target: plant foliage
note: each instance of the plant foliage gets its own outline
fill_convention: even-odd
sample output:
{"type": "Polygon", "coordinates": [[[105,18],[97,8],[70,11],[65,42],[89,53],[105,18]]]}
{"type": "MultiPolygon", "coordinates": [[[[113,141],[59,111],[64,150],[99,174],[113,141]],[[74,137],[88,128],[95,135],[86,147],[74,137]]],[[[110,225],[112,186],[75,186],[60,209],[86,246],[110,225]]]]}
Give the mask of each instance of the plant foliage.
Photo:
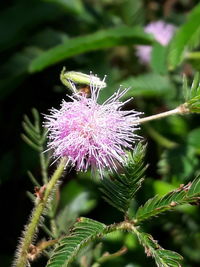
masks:
{"type": "Polygon", "coordinates": [[[179,267],[181,266],[180,263],[183,258],[182,257],[182,256],[175,252],[168,250],[163,249],[153,238],[152,236],[146,233],[136,230],[135,232],[140,242],[144,247],[145,249],[145,253],[149,256],[153,257],[158,267],[179,267]]]}
{"type": "Polygon", "coordinates": [[[102,30],[92,34],[83,37],[79,37],[68,40],[66,42],[51,49],[50,49],[34,59],[31,63],[29,67],[30,72],[35,72],[40,71],[54,64],[72,56],[80,54],[84,52],[107,48],[119,45],[127,44],[147,44],[151,43],[153,39],[148,35],[139,27],[131,28],[127,26],[121,26],[112,29],[102,30]]]}
{"type": "Polygon", "coordinates": [[[199,21],[200,11],[200,4],[198,4],[192,11],[188,17],[188,21],[184,24],[178,29],[176,34],[171,43],[168,56],[168,63],[170,68],[173,69],[179,65],[182,61],[184,58],[184,52],[185,54],[187,49],[191,49],[195,47],[199,44],[200,38],[200,25],[199,21]]]}
{"type": "Polygon", "coordinates": [[[143,206],[139,207],[135,217],[138,223],[139,223],[150,218],[159,214],[165,211],[170,210],[179,205],[181,205],[187,203],[198,203],[200,195],[200,178],[199,176],[191,183],[190,181],[186,186],[182,185],[177,189],[172,191],[165,195],[161,198],[157,196],[154,197],[148,200],[143,206]]]}
{"type": "Polygon", "coordinates": [[[34,205],[28,224],[33,222],[34,230],[27,237],[28,242],[22,238],[18,247],[22,247],[22,243],[27,243],[20,257],[19,248],[16,254],[31,266],[44,266],[47,261],[49,266],[57,267],[64,266],[98,267],[145,266],[180,266],[181,256],[162,247],[179,252],[184,256],[183,266],[200,266],[200,218],[199,213],[200,183],[200,131],[198,115],[189,113],[200,113],[200,78],[197,73],[191,86],[194,72],[200,70],[200,2],[187,0],[176,1],[106,0],[102,1],[66,0],[14,0],[1,2],[0,28],[1,32],[0,45],[1,58],[0,77],[1,120],[3,139],[0,158],[0,167],[1,203],[7,202],[1,208],[3,231],[1,238],[5,253],[0,253],[0,265],[5,267],[11,265],[19,228],[27,215],[27,206],[26,191],[32,202],[27,205],[34,205]],[[173,110],[178,114],[166,118],[142,124],[139,134],[148,142],[148,151],[145,156],[145,160],[150,166],[146,175],[148,178],[142,183],[146,167],[144,161],[144,148],[140,143],[132,153],[127,153],[128,159],[126,166],[117,166],[117,173],[106,173],[102,181],[95,172],[75,172],[74,167],[66,167],[43,203],[49,184],[58,166],[58,161],[51,164],[53,151],[46,152],[46,131],[41,125],[40,113],[51,107],[59,108],[60,100],[70,101],[70,88],[67,84],[68,79],[74,83],[80,92],[89,91],[90,78],[88,79],[90,71],[101,78],[107,75],[106,82],[107,86],[100,91],[98,101],[100,105],[113,94],[121,86],[130,88],[121,100],[126,100],[133,97],[133,101],[127,101],[123,109],[128,110],[135,109],[143,113],[146,117],[173,110]],[[159,22],[176,28],[175,32],[160,31],[150,34],[146,32],[151,22],[159,22]],[[40,111],[33,109],[29,117],[25,116],[23,120],[23,139],[31,148],[18,141],[22,115],[34,106],[40,111]],[[147,255],[156,260],[147,259],[139,245],[137,238],[144,247],[147,255]],[[184,73],[184,100],[180,103],[182,93],[181,82],[184,73]],[[59,74],[64,64],[68,75],[64,71],[61,76],[63,83],[59,80],[59,74]],[[26,170],[34,188],[27,188],[28,184],[26,170]],[[143,46],[143,56],[148,55],[145,61],[139,52],[139,46],[143,46]],[[43,207],[41,211],[34,216],[36,207],[43,207]],[[101,194],[111,206],[107,204],[98,196],[101,194]],[[14,228],[10,225],[14,217],[16,218],[14,228]],[[76,219],[83,216],[93,218],[98,221],[84,218],[76,219]],[[164,39],[174,34],[171,41],[164,39]],[[125,253],[120,252],[119,248],[125,248],[125,253]],[[142,184],[143,188],[135,195],[142,184]],[[100,186],[103,193],[98,192],[100,186]]]}
{"type": "Polygon", "coordinates": [[[86,218],[80,217],[82,218],[79,218],[77,223],[75,223],[70,235],[64,237],[60,239],[58,244],[54,251],[52,253],[51,257],[47,263],[47,267],[55,267],[68,266],[69,263],[74,260],[78,253],[81,248],[86,245],[90,242],[97,239],[102,236],[102,235],[106,229],[106,225],[103,224],[99,222],[86,218]]]}
{"type": "Polygon", "coordinates": [[[24,120],[22,124],[24,130],[26,134],[23,134],[21,135],[23,140],[34,149],[39,152],[43,152],[43,146],[46,140],[46,129],[42,129],[41,126],[40,120],[40,116],[38,112],[34,107],[32,110],[32,112],[34,119],[34,124],[31,122],[27,115],[24,116],[24,120]]]}
{"type": "Polygon", "coordinates": [[[194,78],[191,88],[188,85],[188,83],[186,77],[184,77],[183,84],[184,93],[187,107],[188,108],[190,112],[195,113],[199,113],[200,111],[200,74],[198,73],[197,73],[194,78]]]}
{"type": "Polygon", "coordinates": [[[129,152],[128,157],[127,164],[119,172],[114,174],[114,176],[110,178],[106,177],[102,178],[101,185],[102,185],[101,190],[104,195],[104,199],[110,204],[122,212],[127,213],[130,206],[131,201],[138,190],[141,186],[141,184],[144,178],[144,173],[147,167],[144,164],[145,147],[140,142],[134,149],[133,153],[129,152]]]}
{"type": "Polygon", "coordinates": [[[174,85],[170,82],[169,78],[164,76],[157,73],[153,73],[143,74],[136,77],[131,77],[131,75],[128,79],[120,81],[122,85],[126,87],[130,87],[130,89],[123,98],[134,97],[140,97],[138,96],[146,97],[150,97],[148,98],[159,96],[164,97],[173,95],[173,91],[175,90],[174,85]]]}

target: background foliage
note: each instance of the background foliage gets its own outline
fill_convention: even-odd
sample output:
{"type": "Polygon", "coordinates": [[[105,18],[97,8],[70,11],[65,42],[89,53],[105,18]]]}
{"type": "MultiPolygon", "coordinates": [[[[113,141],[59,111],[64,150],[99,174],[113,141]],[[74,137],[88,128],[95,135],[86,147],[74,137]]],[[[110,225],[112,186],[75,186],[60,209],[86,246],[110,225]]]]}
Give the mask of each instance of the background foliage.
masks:
{"type": "MultiPolygon", "coordinates": [[[[14,0],[1,2],[0,27],[1,34],[0,43],[1,62],[0,71],[0,89],[2,138],[0,164],[1,206],[2,222],[0,260],[2,266],[10,266],[13,255],[21,230],[27,219],[32,203],[27,196],[26,190],[33,192],[33,186],[27,174],[28,169],[41,181],[40,166],[37,154],[19,138],[22,131],[21,122],[25,113],[31,116],[31,108],[35,107],[42,113],[47,113],[47,109],[53,106],[58,107],[61,100],[68,93],[58,78],[64,64],[67,69],[89,73],[90,69],[101,77],[107,74],[108,87],[102,92],[101,101],[108,97],[120,84],[132,87],[126,97],[134,95],[134,100],[127,107],[143,111],[146,116],[174,108],[182,102],[182,76],[183,72],[190,79],[200,68],[200,5],[197,1],[181,0],[177,1],[105,0],[100,1],[90,0],[14,0]],[[177,33],[167,48],[155,43],[153,36],[144,33],[143,26],[151,21],[160,19],[175,24],[177,28],[177,33]],[[153,48],[150,65],[141,65],[134,50],[137,44],[150,44],[153,48]]],[[[147,142],[147,155],[145,160],[149,165],[142,190],[137,195],[137,199],[132,203],[133,211],[147,200],[157,194],[161,196],[182,184],[194,179],[200,169],[200,135],[199,118],[196,114],[184,117],[176,116],[143,125],[139,133],[147,142]]],[[[98,180],[90,177],[90,173],[77,174],[72,170],[65,178],[61,187],[60,198],[56,219],[61,233],[67,231],[78,217],[83,215],[106,224],[120,221],[122,214],[107,204],[101,197],[98,180]]],[[[200,266],[200,220],[198,206],[183,206],[175,212],[152,220],[143,227],[145,232],[150,232],[162,247],[176,251],[185,257],[184,266],[200,266]]],[[[124,254],[106,261],[101,266],[155,266],[153,261],[145,256],[142,248],[130,234],[118,232],[107,236],[103,245],[97,244],[84,250],[74,266],[90,266],[90,261],[105,251],[113,253],[120,249],[123,243],[129,250],[124,254]]],[[[34,266],[41,266],[44,259],[40,259],[34,266]]],[[[49,171],[50,175],[55,167],[51,166],[49,171]]],[[[40,150],[43,144],[38,144],[40,150]]]]}

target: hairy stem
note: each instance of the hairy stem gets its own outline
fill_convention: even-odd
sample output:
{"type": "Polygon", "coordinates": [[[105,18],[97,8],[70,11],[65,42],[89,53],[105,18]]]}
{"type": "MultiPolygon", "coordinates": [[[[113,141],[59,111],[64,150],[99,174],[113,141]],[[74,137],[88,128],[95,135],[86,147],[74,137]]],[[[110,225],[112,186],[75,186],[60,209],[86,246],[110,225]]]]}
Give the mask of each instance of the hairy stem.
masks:
{"type": "MultiPolygon", "coordinates": [[[[47,166],[48,166],[47,162],[47,158],[45,157],[43,144],[41,144],[41,146],[40,150],[41,150],[39,155],[40,159],[41,172],[43,184],[47,184],[48,182],[48,175],[47,166]]],[[[55,239],[57,236],[57,228],[54,217],[53,210],[53,201],[52,201],[49,206],[49,212],[51,232],[55,239]]]]}
{"type": "Polygon", "coordinates": [[[187,114],[189,113],[189,109],[187,108],[187,104],[183,104],[181,105],[176,108],[172,110],[161,113],[155,115],[149,116],[148,117],[139,119],[134,121],[134,123],[138,123],[140,124],[150,121],[159,119],[170,116],[171,115],[179,114],[184,115],[182,114],[187,114]]]}
{"type": "Polygon", "coordinates": [[[19,249],[18,249],[16,261],[15,260],[14,266],[19,267],[24,267],[27,265],[28,251],[33,240],[42,214],[43,214],[44,210],[47,206],[49,199],[49,197],[54,189],[55,189],[57,183],[59,179],[63,173],[66,163],[66,158],[63,158],[60,162],[57,168],[47,184],[44,193],[43,197],[40,198],[36,203],[34,208],[29,222],[25,229],[24,235],[20,243],[19,249]]]}

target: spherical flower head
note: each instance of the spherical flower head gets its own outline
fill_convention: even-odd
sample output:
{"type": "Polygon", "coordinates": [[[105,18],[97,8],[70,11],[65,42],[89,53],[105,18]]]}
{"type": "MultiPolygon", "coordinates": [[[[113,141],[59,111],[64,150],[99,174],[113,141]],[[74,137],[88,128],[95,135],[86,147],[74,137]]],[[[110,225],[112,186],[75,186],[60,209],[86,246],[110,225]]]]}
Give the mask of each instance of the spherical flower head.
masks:
{"type": "MultiPolygon", "coordinates": [[[[170,41],[174,33],[176,28],[174,25],[167,23],[166,23],[163,21],[157,21],[149,24],[145,27],[145,32],[153,35],[156,41],[158,41],[161,45],[166,46],[170,41]]],[[[150,62],[151,56],[152,47],[147,45],[136,46],[136,53],[142,63],[146,64],[150,62]]]]}
{"type": "Polygon", "coordinates": [[[105,85],[104,80],[100,84],[98,79],[91,77],[91,81],[90,86],[91,96],[89,99],[86,94],[77,92],[75,85],[72,84],[74,94],[70,97],[71,99],[70,103],[63,100],[60,109],[51,109],[50,114],[45,116],[46,121],[45,121],[44,125],[48,130],[48,147],[53,150],[53,156],[57,159],[64,157],[68,157],[68,163],[75,167],[79,171],[85,171],[90,167],[95,170],[98,170],[102,178],[104,169],[112,170],[116,170],[119,164],[123,165],[126,161],[126,156],[125,149],[132,149],[132,145],[138,137],[134,132],[138,129],[137,122],[140,113],[133,110],[127,111],[121,109],[124,104],[119,99],[126,93],[128,89],[122,90],[120,89],[101,105],[97,103],[100,90],[105,85]]]}

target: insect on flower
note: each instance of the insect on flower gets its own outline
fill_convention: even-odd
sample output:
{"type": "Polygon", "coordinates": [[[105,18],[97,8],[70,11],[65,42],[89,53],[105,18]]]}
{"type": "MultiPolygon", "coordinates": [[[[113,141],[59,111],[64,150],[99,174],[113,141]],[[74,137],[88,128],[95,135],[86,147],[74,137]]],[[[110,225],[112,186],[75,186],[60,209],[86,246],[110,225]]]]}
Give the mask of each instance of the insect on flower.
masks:
{"type": "Polygon", "coordinates": [[[101,81],[98,77],[91,74],[86,76],[90,80],[89,89],[91,93],[91,98],[84,91],[80,92],[70,78],[68,81],[73,92],[74,93],[70,96],[71,102],[62,101],[60,109],[51,108],[50,115],[46,115],[44,125],[48,130],[48,148],[53,150],[53,156],[57,159],[64,157],[68,157],[68,163],[75,167],[79,171],[85,171],[90,167],[94,170],[98,170],[102,178],[103,176],[103,169],[116,170],[118,165],[123,165],[126,161],[126,156],[125,149],[133,149],[132,145],[139,137],[134,133],[138,128],[138,123],[136,123],[139,117],[140,113],[133,110],[126,111],[121,109],[129,100],[121,103],[120,98],[125,95],[129,89],[122,90],[121,87],[109,98],[101,105],[97,102],[101,89],[106,86],[105,78],[101,81]]]}

